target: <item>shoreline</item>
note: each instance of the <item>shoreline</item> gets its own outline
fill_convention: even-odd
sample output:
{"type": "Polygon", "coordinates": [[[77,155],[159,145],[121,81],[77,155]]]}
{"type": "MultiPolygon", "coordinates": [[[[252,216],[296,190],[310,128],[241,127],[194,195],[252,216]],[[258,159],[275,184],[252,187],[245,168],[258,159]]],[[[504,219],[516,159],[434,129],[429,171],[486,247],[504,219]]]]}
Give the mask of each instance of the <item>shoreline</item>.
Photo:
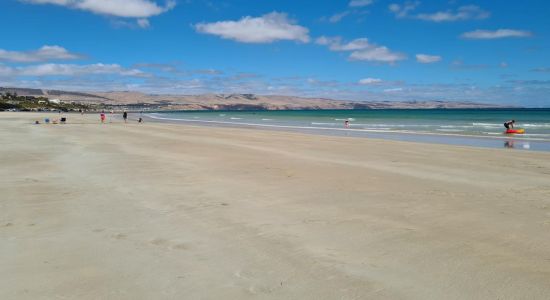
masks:
{"type": "MultiPolygon", "coordinates": [[[[289,132],[299,133],[311,135],[343,137],[377,139],[389,141],[396,141],[425,144],[460,146],[488,149],[500,149],[542,152],[550,152],[550,140],[538,138],[523,138],[516,135],[512,136],[479,136],[462,134],[446,133],[417,132],[411,131],[406,132],[370,129],[362,129],[303,126],[261,124],[259,123],[244,123],[206,120],[169,118],[157,117],[151,115],[159,112],[152,113],[148,112],[131,112],[128,117],[129,122],[136,122],[140,115],[147,122],[171,124],[184,126],[189,125],[203,127],[228,128],[289,132]]],[[[62,115],[75,116],[85,116],[89,119],[99,118],[99,113],[85,113],[82,115],[77,112],[63,112],[60,114],[56,113],[53,115],[61,117],[62,115]]],[[[113,119],[122,122],[122,117],[120,112],[111,113],[107,112],[108,122],[113,119]]],[[[47,112],[3,112],[6,114],[25,114],[50,115],[53,113],[47,112]]],[[[95,124],[93,121],[88,124],[95,124]]]]}
{"type": "Polygon", "coordinates": [[[350,136],[362,138],[377,138],[387,140],[392,140],[412,142],[417,142],[431,144],[458,145],[487,148],[503,148],[502,142],[518,141],[522,143],[522,147],[514,149],[520,150],[539,151],[546,152],[550,151],[550,139],[536,138],[525,138],[517,135],[511,136],[480,136],[461,134],[405,131],[389,130],[363,129],[323,127],[305,126],[281,125],[254,123],[244,123],[224,121],[204,120],[160,117],[156,117],[151,113],[144,113],[143,116],[148,120],[155,122],[177,124],[193,124],[197,125],[219,127],[261,129],[278,131],[295,132],[331,136],[350,136]],[[501,143],[499,144],[490,141],[497,141],[501,143]],[[335,135],[330,133],[335,131],[335,135]],[[414,137],[419,137],[416,141],[414,137]],[[535,147],[530,147],[532,143],[535,147]],[[336,134],[339,132],[344,134],[336,134]]]}

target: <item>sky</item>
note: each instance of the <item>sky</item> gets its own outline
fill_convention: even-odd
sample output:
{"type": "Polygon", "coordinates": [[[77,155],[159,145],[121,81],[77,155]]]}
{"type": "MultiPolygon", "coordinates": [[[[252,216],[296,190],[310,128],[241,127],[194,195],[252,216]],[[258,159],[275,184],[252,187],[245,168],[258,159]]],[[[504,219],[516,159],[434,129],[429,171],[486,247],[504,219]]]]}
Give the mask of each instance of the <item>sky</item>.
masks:
{"type": "Polygon", "coordinates": [[[253,93],[267,95],[284,95],[367,101],[428,100],[484,102],[537,107],[550,107],[550,1],[540,0],[510,1],[471,0],[407,1],[360,0],[324,1],[276,0],[226,0],[1,0],[0,86],[87,91],[136,91],[155,94],[253,93]]]}

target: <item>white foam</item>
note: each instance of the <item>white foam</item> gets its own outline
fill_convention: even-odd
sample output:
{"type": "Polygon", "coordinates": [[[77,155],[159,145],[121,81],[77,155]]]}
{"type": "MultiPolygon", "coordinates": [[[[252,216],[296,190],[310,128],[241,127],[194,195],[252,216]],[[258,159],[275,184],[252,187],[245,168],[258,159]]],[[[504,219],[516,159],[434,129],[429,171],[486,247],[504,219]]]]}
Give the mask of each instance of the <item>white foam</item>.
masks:
{"type": "Polygon", "coordinates": [[[497,127],[503,126],[503,124],[489,123],[472,123],[473,126],[499,126],[497,127]]]}
{"type": "Polygon", "coordinates": [[[527,123],[528,124],[521,124],[521,127],[525,127],[540,128],[550,128],[550,123],[531,124],[527,123]]]}
{"type": "Polygon", "coordinates": [[[311,122],[311,125],[342,125],[339,123],[331,123],[315,122],[311,122]]]}
{"type": "Polygon", "coordinates": [[[459,129],[452,129],[448,128],[444,128],[442,129],[436,129],[437,131],[448,132],[463,132],[463,130],[459,129]]]}

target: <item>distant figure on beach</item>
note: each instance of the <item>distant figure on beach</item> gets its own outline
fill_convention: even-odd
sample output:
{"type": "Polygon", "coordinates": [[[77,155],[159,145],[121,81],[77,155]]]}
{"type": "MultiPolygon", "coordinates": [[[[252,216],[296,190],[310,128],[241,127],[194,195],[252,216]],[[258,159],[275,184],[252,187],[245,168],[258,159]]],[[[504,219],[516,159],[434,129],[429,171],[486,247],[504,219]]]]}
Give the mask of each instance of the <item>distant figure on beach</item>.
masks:
{"type": "Polygon", "coordinates": [[[515,120],[511,120],[506,122],[505,121],[504,125],[506,129],[512,129],[514,128],[515,120]]]}
{"type": "Polygon", "coordinates": [[[102,111],[100,115],[101,123],[104,123],[105,122],[105,118],[106,118],[104,111],[103,113],[102,111]]]}
{"type": "Polygon", "coordinates": [[[345,120],[344,123],[344,127],[346,128],[350,128],[349,120],[345,120]]]}
{"type": "Polygon", "coordinates": [[[142,117],[141,117],[138,119],[138,123],[142,123],[143,121],[142,117]]]}
{"type": "Polygon", "coordinates": [[[128,114],[125,110],[123,113],[123,118],[125,123],[127,123],[128,114]]]}

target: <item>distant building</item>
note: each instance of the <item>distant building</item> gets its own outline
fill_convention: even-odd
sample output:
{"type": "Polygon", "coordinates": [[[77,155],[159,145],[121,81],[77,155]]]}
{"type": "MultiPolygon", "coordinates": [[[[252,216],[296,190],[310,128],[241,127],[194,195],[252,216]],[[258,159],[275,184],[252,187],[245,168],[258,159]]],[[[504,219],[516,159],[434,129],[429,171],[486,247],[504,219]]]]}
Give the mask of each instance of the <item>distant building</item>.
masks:
{"type": "Polygon", "coordinates": [[[49,101],[50,103],[59,104],[61,103],[61,100],[59,99],[50,99],[49,101]]]}
{"type": "Polygon", "coordinates": [[[45,104],[48,102],[45,100],[38,100],[38,104],[45,104]]]}

